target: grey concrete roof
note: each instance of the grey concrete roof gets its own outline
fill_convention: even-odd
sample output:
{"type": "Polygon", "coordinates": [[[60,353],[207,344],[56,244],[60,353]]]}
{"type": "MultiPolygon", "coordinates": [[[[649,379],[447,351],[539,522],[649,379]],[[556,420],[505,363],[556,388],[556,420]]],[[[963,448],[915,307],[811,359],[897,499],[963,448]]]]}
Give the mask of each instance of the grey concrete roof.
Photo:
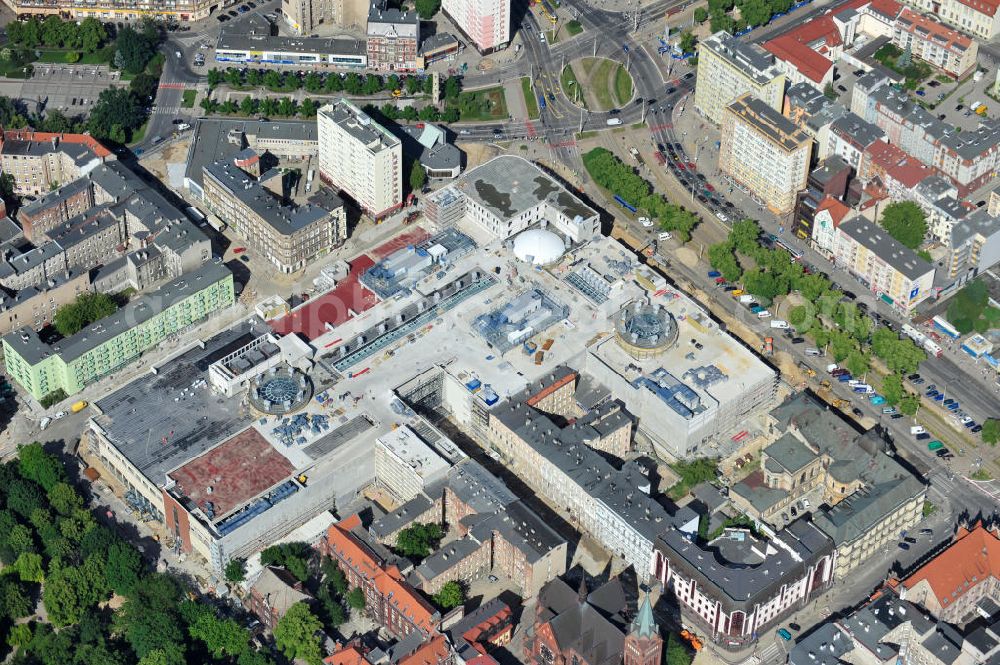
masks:
{"type": "Polygon", "coordinates": [[[291,235],[313,224],[328,218],[332,211],[318,205],[308,204],[300,206],[287,205],[278,200],[272,193],[264,189],[257,179],[228,162],[215,162],[206,166],[204,172],[206,176],[212,178],[228,192],[248,207],[281,235],[291,235]]]}
{"type": "Polygon", "coordinates": [[[447,481],[448,488],[463,502],[470,506],[476,513],[492,513],[517,501],[517,496],[498,478],[488,471],[478,462],[471,458],[467,458],[449,470],[447,481]]]}
{"type": "Polygon", "coordinates": [[[832,123],[831,129],[840,133],[860,149],[864,149],[880,139],[884,139],[885,135],[883,130],[853,113],[849,112],[832,123]]]}
{"type": "Polygon", "coordinates": [[[788,665],[842,665],[845,661],[841,658],[854,650],[853,640],[837,625],[833,623],[827,623],[805,636],[797,639],[794,646],[790,650],[788,656],[788,665]]]}
{"type": "MultiPolygon", "coordinates": [[[[493,414],[545,459],[558,468],[590,495],[600,500],[612,511],[651,541],[660,533],[671,526],[671,516],[663,506],[636,488],[649,482],[631,467],[624,467],[622,471],[617,470],[589,444],[599,436],[593,427],[577,422],[562,428],[545,414],[527,405],[526,400],[541,389],[543,382],[537,382],[493,409],[493,414]]],[[[574,371],[565,367],[557,367],[543,381],[547,386],[574,371]]],[[[622,410],[616,416],[624,420],[632,417],[622,410]]]]}
{"type": "Polygon", "coordinates": [[[980,208],[959,221],[952,227],[951,241],[953,247],[958,247],[977,234],[982,236],[988,240],[994,237],[996,233],[1000,232],[1000,217],[989,215],[985,208],[980,208]]]}
{"type": "Polygon", "coordinates": [[[741,41],[725,31],[720,31],[699,43],[699,49],[709,49],[725,59],[746,75],[752,78],[759,84],[764,84],[778,76],[780,71],[775,64],[774,57],[758,45],[741,41]]]}
{"type": "Polygon", "coordinates": [[[438,49],[458,46],[459,40],[452,33],[442,32],[424,38],[421,42],[420,49],[421,55],[426,55],[438,49]]]}
{"type": "Polygon", "coordinates": [[[4,338],[27,362],[34,364],[51,355],[58,355],[68,364],[111,339],[152,318],[174,304],[232,274],[220,260],[214,260],[191,272],[169,282],[155,291],[137,298],[111,316],[94,323],[74,335],[50,345],[44,343],[32,329],[23,329],[10,333],[4,338]]]}
{"type": "Polygon", "coordinates": [[[580,594],[559,577],[545,585],[539,594],[537,611],[540,620],[549,624],[557,642],[563,649],[575,651],[582,660],[590,665],[616,665],[622,661],[626,628],[624,594],[619,580],[614,578],[590,594],[581,603],[580,594]],[[604,605],[597,597],[607,597],[620,598],[623,602],[617,607],[604,605]],[[618,587],[614,594],[603,593],[609,585],[618,587]]]}
{"type": "Polygon", "coordinates": [[[57,204],[70,197],[89,187],[91,182],[86,178],[80,178],[60,187],[56,190],[45,193],[36,200],[20,207],[18,214],[23,214],[29,216],[33,216],[46,209],[52,205],[57,204]]]}
{"type": "Polygon", "coordinates": [[[751,95],[747,94],[735,100],[727,106],[727,110],[733,112],[756,131],[787,152],[796,151],[803,143],[811,143],[811,137],[803,130],[769,106],[763,101],[751,95]]]}
{"type": "Polygon", "coordinates": [[[48,232],[49,238],[65,250],[85,241],[94,236],[119,225],[119,220],[109,211],[109,206],[105,204],[91,208],[85,213],[76,216],[66,222],[55,227],[48,232]]]}
{"type": "Polygon", "coordinates": [[[512,155],[503,155],[490,160],[484,164],[466,173],[455,186],[472,199],[501,219],[514,218],[544,202],[560,211],[571,220],[578,216],[588,220],[598,214],[558,183],[524,158],[512,155]]]}
{"type": "Polygon", "coordinates": [[[418,517],[426,513],[433,506],[433,502],[423,494],[418,494],[394,510],[373,521],[369,529],[376,538],[382,539],[404,528],[410,524],[418,517]]]}
{"type": "Polygon", "coordinates": [[[246,147],[242,142],[235,143],[229,142],[229,135],[255,137],[270,140],[278,139],[305,143],[315,147],[318,143],[317,125],[315,121],[277,121],[235,120],[212,118],[202,118],[197,121],[188,154],[185,176],[196,184],[201,185],[203,168],[212,162],[230,159],[246,147]]]}
{"type": "Polygon", "coordinates": [[[448,570],[459,564],[481,548],[481,543],[469,538],[461,538],[443,546],[426,558],[414,571],[420,577],[416,579],[432,580],[448,570]]]}
{"type": "Polygon", "coordinates": [[[529,563],[534,563],[558,547],[567,542],[532,510],[521,501],[517,501],[498,511],[489,517],[481,521],[472,528],[471,533],[478,540],[485,541],[491,532],[496,531],[513,547],[522,553],[529,563]]]}
{"type": "Polygon", "coordinates": [[[371,4],[368,19],[368,27],[367,32],[369,36],[378,35],[393,35],[419,39],[420,20],[416,13],[408,11],[403,12],[395,8],[382,8],[376,3],[371,4]]]}
{"type": "Polygon", "coordinates": [[[348,38],[319,38],[240,34],[227,27],[220,32],[216,45],[216,51],[265,51],[273,53],[308,55],[362,56],[367,54],[367,47],[364,41],[348,38]]]}
{"type": "Polygon", "coordinates": [[[301,601],[307,601],[311,599],[311,595],[295,588],[297,581],[291,574],[284,570],[276,567],[268,566],[263,569],[251,586],[253,592],[259,594],[272,609],[281,617],[295,604],[301,601]]]}
{"type": "Polygon", "coordinates": [[[204,346],[197,345],[160,367],[156,374],[147,373],[95,402],[101,414],[93,419],[123,456],[153,482],[166,483],[167,473],[200,455],[220,442],[247,428],[248,418],[240,413],[241,394],[227,399],[209,390],[195,390],[182,397],[196,379],[205,378],[209,365],[241,348],[268,330],[261,320],[255,333],[244,324],[232,327],[204,341],[204,346]]]}
{"type": "Polygon", "coordinates": [[[896,240],[882,227],[860,216],[841,222],[839,229],[872,252],[903,275],[906,279],[914,280],[934,270],[933,266],[919,256],[913,251],[896,240]]]}
{"type": "Polygon", "coordinates": [[[329,117],[333,122],[337,124],[355,140],[365,145],[371,153],[376,153],[393,148],[401,143],[399,138],[375,121],[366,113],[355,104],[349,100],[342,98],[334,105],[326,105],[319,110],[317,114],[329,117]]]}
{"type": "MultiPolygon", "coordinates": [[[[718,546],[710,544],[702,547],[674,528],[659,537],[658,545],[666,554],[672,565],[677,565],[685,577],[695,580],[711,598],[719,600],[727,612],[739,609],[746,609],[773,596],[775,592],[792,579],[798,579],[810,565],[833,550],[833,542],[811,523],[801,517],[774,536],[787,547],[774,547],[771,554],[755,565],[748,565],[745,560],[725,559],[718,546]]],[[[741,547],[749,549],[750,543],[746,542],[741,547]]]]}
{"type": "Polygon", "coordinates": [[[762,484],[751,485],[744,480],[734,484],[729,490],[734,494],[741,497],[751,504],[758,512],[763,513],[786,497],[788,493],[784,490],[775,488],[771,488],[762,484]]]}
{"type": "Polygon", "coordinates": [[[786,433],[764,450],[770,459],[780,464],[781,468],[789,473],[793,474],[817,458],[817,454],[811,450],[796,437],[786,433]]]}

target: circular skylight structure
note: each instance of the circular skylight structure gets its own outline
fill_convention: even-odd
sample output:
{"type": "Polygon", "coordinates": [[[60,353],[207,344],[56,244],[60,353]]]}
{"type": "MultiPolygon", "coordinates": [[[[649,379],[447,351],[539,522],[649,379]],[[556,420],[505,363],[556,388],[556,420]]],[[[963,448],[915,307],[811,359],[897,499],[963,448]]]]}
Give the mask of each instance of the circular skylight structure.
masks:
{"type": "Polygon", "coordinates": [[[513,249],[515,257],[524,262],[540,266],[548,265],[554,263],[560,259],[564,252],[564,245],[562,240],[556,233],[543,229],[529,229],[516,236],[513,242],[513,249]]]}
{"type": "Polygon", "coordinates": [[[307,375],[287,365],[281,365],[271,368],[251,381],[249,392],[249,399],[252,406],[260,412],[271,414],[282,414],[292,412],[302,408],[312,396],[312,383],[307,375]]]}
{"type": "Polygon", "coordinates": [[[676,322],[671,314],[659,304],[654,304],[638,301],[623,307],[615,317],[616,338],[619,345],[631,355],[639,360],[661,354],[676,342],[679,334],[676,322]]]}

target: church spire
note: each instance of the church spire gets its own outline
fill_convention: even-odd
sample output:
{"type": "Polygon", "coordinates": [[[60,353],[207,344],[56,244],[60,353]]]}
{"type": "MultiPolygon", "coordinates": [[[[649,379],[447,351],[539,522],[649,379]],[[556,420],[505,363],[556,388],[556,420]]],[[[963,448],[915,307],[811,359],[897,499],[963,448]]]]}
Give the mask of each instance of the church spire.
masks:
{"type": "Polygon", "coordinates": [[[580,586],[578,590],[578,598],[580,605],[586,604],[589,593],[586,583],[586,574],[584,573],[582,578],[580,586]]]}
{"type": "Polygon", "coordinates": [[[659,631],[653,615],[648,593],[645,593],[636,616],[632,623],[631,632],[639,637],[649,637],[658,636],[659,631]]]}

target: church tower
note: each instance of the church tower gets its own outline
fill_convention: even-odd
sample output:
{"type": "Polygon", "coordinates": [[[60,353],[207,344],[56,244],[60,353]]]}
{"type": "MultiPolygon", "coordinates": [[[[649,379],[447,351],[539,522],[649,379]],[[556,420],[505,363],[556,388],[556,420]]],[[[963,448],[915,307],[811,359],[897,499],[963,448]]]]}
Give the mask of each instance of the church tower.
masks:
{"type": "Polygon", "coordinates": [[[629,633],[625,636],[624,649],[624,665],[660,665],[662,661],[663,640],[660,636],[658,627],[654,620],[653,614],[648,594],[645,594],[641,603],[637,614],[631,625],[629,633]]]}

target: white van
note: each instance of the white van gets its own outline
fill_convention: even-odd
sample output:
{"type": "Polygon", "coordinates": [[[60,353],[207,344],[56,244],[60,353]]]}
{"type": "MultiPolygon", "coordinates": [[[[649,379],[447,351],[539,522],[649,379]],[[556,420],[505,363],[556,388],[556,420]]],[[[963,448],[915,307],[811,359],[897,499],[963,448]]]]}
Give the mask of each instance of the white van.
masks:
{"type": "Polygon", "coordinates": [[[925,427],[920,426],[911,426],[910,431],[911,435],[917,435],[926,433],[925,427]]]}
{"type": "Polygon", "coordinates": [[[608,126],[612,126],[621,125],[623,121],[619,118],[610,118],[605,121],[608,126]]]}
{"type": "Polygon", "coordinates": [[[766,319],[772,317],[771,313],[767,310],[762,310],[756,314],[759,319],[766,319]]]}
{"type": "Polygon", "coordinates": [[[672,237],[671,233],[667,232],[661,232],[658,236],[658,240],[662,242],[663,241],[667,241],[671,239],[672,239],[672,237]]]}
{"type": "Polygon", "coordinates": [[[772,320],[770,323],[770,327],[776,329],[787,329],[790,327],[787,321],[781,320],[772,320]]]}
{"type": "Polygon", "coordinates": [[[42,430],[46,429],[49,424],[50,424],[52,419],[49,417],[44,417],[40,422],[40,430],[42,430]]]}
{"type": "Polygon", "coordinates": [[[805,354],[811,356],[820,356],[824,354],[818,349],[810,347],[805,349],[805,354]]]}

